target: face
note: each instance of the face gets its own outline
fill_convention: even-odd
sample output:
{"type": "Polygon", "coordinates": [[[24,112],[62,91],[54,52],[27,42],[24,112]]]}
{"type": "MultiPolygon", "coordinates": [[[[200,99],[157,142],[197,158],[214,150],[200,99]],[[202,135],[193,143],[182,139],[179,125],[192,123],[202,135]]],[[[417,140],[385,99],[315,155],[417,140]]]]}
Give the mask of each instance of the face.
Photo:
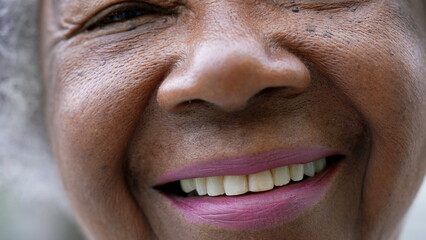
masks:
{"type": "Polygon", "coordinates": [[[64,1],[44,0],[42,8],[42,57],[47,99],[47,118],[53,150],[69,197],[81,225],[91,239],[396,239],[404,215],[425,175],[426,93],[424,14],[419,12],[421,1],[378,0],[358,1],[333,0],[265,1],[162,0],[134,1],[104,0],[92,1],[74,0],[64,1]]]}

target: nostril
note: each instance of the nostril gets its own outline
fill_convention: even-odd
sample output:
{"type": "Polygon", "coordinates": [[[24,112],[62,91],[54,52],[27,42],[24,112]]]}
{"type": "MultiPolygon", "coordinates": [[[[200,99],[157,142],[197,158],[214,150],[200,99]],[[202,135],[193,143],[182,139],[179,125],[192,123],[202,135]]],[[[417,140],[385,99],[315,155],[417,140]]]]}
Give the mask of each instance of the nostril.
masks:
{"type": "Polygon", "coordinates": [[[175,106],[173,110],[174,112],[178,112],[183,111],[192,107],[193,106],[200,106],[209,107],[211,104],[203,100],[199,99],[190,99],[192,100],[187,100],[180,103],[175,106]]]}
{"type": "Polygon", "coordinates": [[[246,107],[255,96],[268,94],[279,91],[288,97],[302,93],[310,84],[310,76],[307,68],[302,61],[295,56],[287,52],[280,54],[279,58],[269,56],[265,50],[258,46],[249,51],[238,46],[233,46],[219,50],[216,46],[206,45],[199,48],[179,69],[175,69],[162,83],[157,94],[157,100],[160,106],[168,111],[177,112],[191,105],[202,103],[209,106],[214,106],[226,112],[240,111],[246,107]]]}
{"type": "Polygon", "coordinates": [[[277,96],[279,96],[283,98],[290,99],[295,97],[299,95],[299,91],[295,91],[295,89],[290,87],[267,87],[260,91],[254,96],[253,95],[252,99],[260,97],[277,96]]]}
{"type": "Polygon", "coordinates": [[[188,100],[176,105],[171,111],[176,113],[191,109],[193,109],[196,107],[201,107],[205,109],[219,110],[227,112],[234,112],[242,110],[246,107],[246,103],[227,103],[223,104],[222,102],[217,102],[199,99],[194,99],[192,100],[188,100]]]}
{"type": "Polygon", "coordinates": [[[253,98],[263,95],[272,95],[278,92],[281,92],[283,89],[283,87],[269,87],[265,88],[257,93],[253,98]]]}

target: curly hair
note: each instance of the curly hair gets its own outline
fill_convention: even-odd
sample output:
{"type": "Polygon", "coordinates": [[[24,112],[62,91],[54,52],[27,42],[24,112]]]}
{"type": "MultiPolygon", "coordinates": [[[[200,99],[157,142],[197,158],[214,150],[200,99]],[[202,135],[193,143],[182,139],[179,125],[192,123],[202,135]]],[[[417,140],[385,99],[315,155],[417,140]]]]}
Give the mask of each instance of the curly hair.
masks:
{"type": "Polygon", "coordinates": [[[7,186],[12,183],[14,187],[9,190],[25,191],[25,197],[31,198],[31,200],[43,198],[61,198],[59,182],[50,156],[48,143],[44,125],[43,102],[43,92],[38,69],[37,44],[38,0],[0,0],[0,113],[0,147],[0,187],[7,186]],[[28,189],[28,182],[31,182],[32,189],[28,189]]]}
{"type": "Polygon", "coordinates": [[[43,102],[43,87],[39,76],[38,55],[38,14],[39,0],[0,0],[0,161],[0,222],[0,239],[31,239],[35,240],[74,239],[81,239],[79,232],[71,219],[68,205],[60,183],[58,174],[51,157],[44,123],[43,102]]]}

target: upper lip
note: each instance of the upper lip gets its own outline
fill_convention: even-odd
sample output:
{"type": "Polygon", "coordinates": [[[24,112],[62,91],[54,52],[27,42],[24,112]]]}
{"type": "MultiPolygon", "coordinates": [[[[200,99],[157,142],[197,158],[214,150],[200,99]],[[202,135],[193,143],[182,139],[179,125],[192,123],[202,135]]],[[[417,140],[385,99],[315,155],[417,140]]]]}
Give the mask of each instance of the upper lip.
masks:
{"type": "Polygon", "coordinates": [[[220,159],[205,161],[187,165],[167,172],[158,178],[156,185],[160,185],[165,184],[179,180],[192,178],[216,176],[235,175],[248,175],[266,170],[293,164],[302,164],[315,161],[317,160],[335,155],[343,155],[341,151],[319,146],[315,147],[307,147],[287,149],[281,149],[249,155],[225,159],[220,159]]]}

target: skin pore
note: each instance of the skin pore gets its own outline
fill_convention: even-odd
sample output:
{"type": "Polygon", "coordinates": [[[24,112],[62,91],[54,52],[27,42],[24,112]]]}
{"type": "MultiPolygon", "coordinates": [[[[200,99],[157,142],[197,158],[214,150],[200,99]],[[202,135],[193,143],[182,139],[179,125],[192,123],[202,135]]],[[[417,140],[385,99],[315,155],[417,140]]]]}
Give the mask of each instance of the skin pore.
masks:
{"type": "Polygon", "coordinates": [[[423,1],[377,0],[295,0],[224,1],[214,0],[166,0],[132,1],[110,0],[85,1],[81,0],[43,0],[42,4],[41,49],[47,100],[47,120],[52,146],[68,195],[80,224],[91,239],[396,239],[404,215],[425,175],[426,137],[426,89],[425,18],[419,7],[423,1]],[[321,145],[344,153],[334,180],[323,199],[303,213],[279,225],[256,231],[239,231],[188,221],[156,187],[158,179],[165,173],[192,163],[250,155],[278,149],[288,149],[321,145]],[[120,18],[108,17],[114,7],[120,18]]]}

